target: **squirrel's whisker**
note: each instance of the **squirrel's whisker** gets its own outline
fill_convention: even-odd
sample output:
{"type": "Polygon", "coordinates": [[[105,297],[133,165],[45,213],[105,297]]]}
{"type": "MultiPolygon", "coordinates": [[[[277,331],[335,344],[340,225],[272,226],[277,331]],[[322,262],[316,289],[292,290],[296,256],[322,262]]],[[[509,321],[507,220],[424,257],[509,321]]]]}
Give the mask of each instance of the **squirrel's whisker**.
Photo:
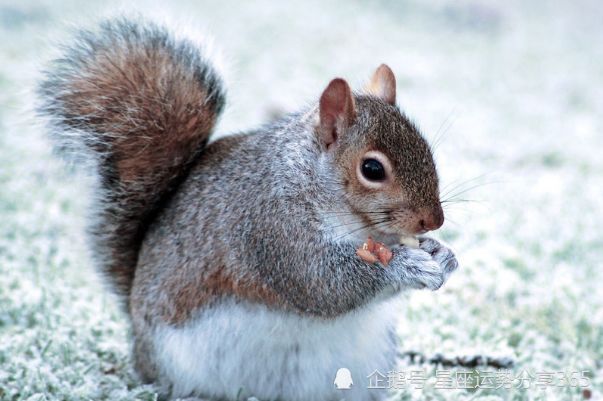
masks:
{"type": "Polygon", "coordinates": [[[329,228],[338,228],[342,227],[347,226],[358,224],[369,225],[370,227],[370,224],[377,223],[381,221],[386,221],[387,219],[385,218],[383,218],[378,221],[368,223],[364,221],[356,221],[348,222],[336,225],[329,226],[329,228]]]}
{"type": "Polygon", "coordinates": [[[339,240],[342,239],[355,233],[362,230],[373,227],[377,227],[394,219],[388,218],[377,222],[371,222],[364,225],[363,226],[350,231],[347,233],[340,236],[335,239],[339,240]]]}
{"type": "Polygon", "coordinates": [[[477,188],[479,188],[483,186],[501,183],[501,181],[492,181],[479,183],[463,188],[463,186],[475,181],[483,177],[483,175],[466,181],[460,184],[440,195],[440,198],[444,198],[441,202],[447,202],[477,188]]]}
{"type": "Polygon", "coordinates": [[[469,178],[465,180],[456,179],[450,182],[442,188],[442,191],[452,187],[455,189],[467,184],[472,183],[476,181],[484,178],[488,176],[488,174],[481,174],[476,176],[469,178]]]}
{"type": "Polygon", "coordinates": [[[444,138],[451,128],[455,121],[451,119],[456,110],[455,106],[450,112],[442,123],[438,129],[434,138],[431,145],[432,151],[435,152],[443,141],[444,138]]]}

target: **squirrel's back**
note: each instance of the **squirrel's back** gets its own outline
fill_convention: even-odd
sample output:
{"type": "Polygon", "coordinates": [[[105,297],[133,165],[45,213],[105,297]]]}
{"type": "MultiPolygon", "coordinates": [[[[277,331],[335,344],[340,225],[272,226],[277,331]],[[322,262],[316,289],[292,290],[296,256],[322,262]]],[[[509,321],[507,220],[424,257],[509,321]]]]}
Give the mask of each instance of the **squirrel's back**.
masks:
{"type": "Polygon", "coordinates": [[[100,188],[95,218],[91,227],[94,249],[101,269],[117,294],[125,298],[129,296],[141,242],[151,221],[183,179],[205,146],[224,105],[224,90],[221,80],[198,47],[192,41],[175,39],[162,27],[149,23],[140,23],[119,19],[102,23],[98,32],[80,31],[75,44],[68,48],[63,56],[53,62],[38,90],[41,100],[40,112],[49,118],[53,136],[59,149],[76,155],[76,161],[94,164],[100,188]]]}

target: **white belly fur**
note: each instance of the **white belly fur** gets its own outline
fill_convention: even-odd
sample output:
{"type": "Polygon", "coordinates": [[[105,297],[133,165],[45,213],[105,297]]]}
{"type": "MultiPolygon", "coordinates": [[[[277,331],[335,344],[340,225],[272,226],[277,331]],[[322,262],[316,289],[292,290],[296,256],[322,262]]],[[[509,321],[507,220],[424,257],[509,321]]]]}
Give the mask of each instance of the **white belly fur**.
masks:
{"type": "Polygon", "coordinates": [[[156,356],[164,377],[172,384],[173,397],[195,395],[209,398],[244,399],[253,395],[262,400],[313,401],[345,400],[349,401],[382,399],[385,394],[381,390],[369,389],[367,376],[376,369],[385,374],[394,368],[396,347],[392,332],[398,307],[396,301],[376,302],[364,308],[334,319],[323,320],[270,310],[265,307],[230,300],[206,310],[184,327],[158,327],[154,336],[156,356]],[[338,368],[350,369],[354,383],[351,390],[337,390],[333,383],[338,368]]]}

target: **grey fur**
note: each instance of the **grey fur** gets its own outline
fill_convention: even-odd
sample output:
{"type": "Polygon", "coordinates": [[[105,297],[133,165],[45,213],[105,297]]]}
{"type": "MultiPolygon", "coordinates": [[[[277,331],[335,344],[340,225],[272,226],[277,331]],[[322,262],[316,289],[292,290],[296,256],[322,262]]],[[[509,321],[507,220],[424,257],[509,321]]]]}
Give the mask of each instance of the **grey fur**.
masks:
{"type": "MultiPolygon", "coordinates": [[[[337,236],[323,216],[335,213],[364,216],[366,210],[404,207],[403,215],[425,207],[439,208],[438,180],[431,152],[425,140],[398,108],[373,97],[356,94],[357,119],[341,137],[335,150],[327,151],[316,135],[317,107],[288,116],[257,131],[222,139],[205,147],[213,122],[223,107],[223,89],[213,69],[188,42],[174,42],[165,31],[155,26],[144,27],[124,21],[104,23],[99,34],[84,32],[62,60],[57,61],[41,86],[42,112],[53,117],[53,130],[62,146],[71,147],[73,142],[96,162],[102,185],[100,189],[101,207],[92,235],[103,271],[108,274],[128,303],[134,329],[136,367],[146,380],[161,380],[161,366],[156,366],[151,337],[157,325],[185,325],[200,310],[228,298],[258,303],[273,309],[320,319],[331,319],[409,288],[439,289],[458,264],[451,250],[432,239],[423,239],[419,250],[393,244],[393,258],[388,266],[368,264],[357,256],[358,240],[337,236]],[[212,121],[194,134],[182,131],[181,121],[164,123],[148,112],[142,120],[115,118],[92,92],[93,113],[82,114],[65,102],[63,95],[77,93],[77,83],[98,60],[98,53],[122,57],[144,48],[148,53],[158,50],[171,54],[170,63],[195,78],[190,83],[206,93],[204,104],[195,106],[212,121]],[[125,179],[115,167],[116,153],[133,149],[115,145],[115,136],[142,143],[149,132],[139,129],[163,123],[160,132],[168,137],[173,131],[191,140],[192,147],[178,147],[182,154],[170,161],[163,157],[146,175],[125,179]],[[403,202],[354,193],[350,186],[350,162],[366,147],[386,153],[395,166],[395,181],[405,195],[403,202]]],[[[170,101],[180,105],[179,93],[171,93],[164,117],[170,117],[170,101]]],[[[151,93],[157,93],[158,81],[148,80],[151,93]]],[[[162,136],[151,130],[159,147],[162,136]]],[[[128,113],[125,109],[111,108],[112,113],[128,113]]],[[[118,107],[141,106],[125,102],[118,107]]]]}

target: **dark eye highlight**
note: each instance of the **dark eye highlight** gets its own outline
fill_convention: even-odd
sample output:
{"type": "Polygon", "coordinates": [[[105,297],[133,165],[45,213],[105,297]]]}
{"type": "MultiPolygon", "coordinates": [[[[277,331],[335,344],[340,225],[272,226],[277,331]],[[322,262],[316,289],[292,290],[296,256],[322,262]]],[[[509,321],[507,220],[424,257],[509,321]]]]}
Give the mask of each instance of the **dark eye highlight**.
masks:
{"type": "Polygon", "coordinates": [[[381,162],[375,159],[369,158],[364,161],[361,167],[361,171],[363,176],[368,180],[373,181],[381,181],[385,180],[386,176],[385,169],[381,162]]]}

